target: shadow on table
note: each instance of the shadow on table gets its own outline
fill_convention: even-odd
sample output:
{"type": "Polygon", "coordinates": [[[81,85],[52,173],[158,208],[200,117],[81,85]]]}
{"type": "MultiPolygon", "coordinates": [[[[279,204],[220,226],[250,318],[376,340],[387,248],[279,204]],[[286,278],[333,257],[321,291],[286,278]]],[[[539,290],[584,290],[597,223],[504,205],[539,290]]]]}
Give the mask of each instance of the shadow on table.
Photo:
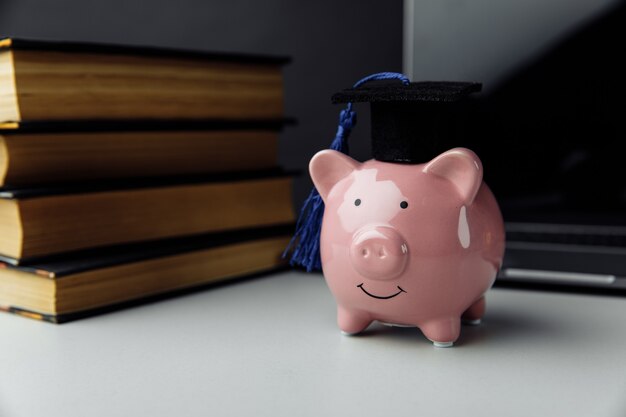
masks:
{"type": "MultiPolygon", "coordinates": [[[[541,320],[519,312],[506,311],[501,309],[487,314],[482,323],[478,325],[462,325],[461,334],[455,345],[458,346],[488,343],[492,344],[513,343],[523,340],[545,336],[553,338],[563,331],[562,323],[554,323],[548,318],[541,320]]],[[[414,327],[402,327],[390,326],[375,322],[366,331],[351,337],[363,338],[378,337],[389,338],[412,344],[419,343],[432,344],[429,340],[423,336],[420,330],[414,327]]]]}

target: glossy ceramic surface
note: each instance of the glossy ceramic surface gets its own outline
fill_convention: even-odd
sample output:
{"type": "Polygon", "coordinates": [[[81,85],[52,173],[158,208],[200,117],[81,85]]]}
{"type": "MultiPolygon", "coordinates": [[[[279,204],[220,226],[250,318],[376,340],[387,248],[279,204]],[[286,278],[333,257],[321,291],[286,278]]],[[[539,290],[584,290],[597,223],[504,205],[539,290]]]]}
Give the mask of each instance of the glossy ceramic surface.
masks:
{"type": "Polygon", "coordinates": [[[503,257],[505,236],[501,213],[493,195],[482,179],[482,164],[476,155],[468,149],[456,148],[442,154],[426,164],[395,164],[372,160],[360,163],[341,153],[330,150],[321,151],[312,158],[310,165],[311,176],[326,205],[321,235],[321,254],[324,276],[338,304],[338,325],[343,332],[353,334],[361,332],[374,320],[392,324],[417,326],[436,346],[450,346],[459,337],[461,318],[475,323],[482,317],[485,307],[483,294],[492,286],[503,257]]]}

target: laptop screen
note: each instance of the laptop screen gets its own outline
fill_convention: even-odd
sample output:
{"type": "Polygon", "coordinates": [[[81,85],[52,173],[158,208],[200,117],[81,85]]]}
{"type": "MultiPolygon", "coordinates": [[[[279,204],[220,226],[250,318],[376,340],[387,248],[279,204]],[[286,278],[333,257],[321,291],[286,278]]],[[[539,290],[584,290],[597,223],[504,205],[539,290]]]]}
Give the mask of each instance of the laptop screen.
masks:
{"type": "Polygon", "coordinates": [[[521,222],[584,225],[626,226],[626,146],[624,141],[601,139],[582,140],[545,137],[541,135],[538,139],[527,140],[502,138],[498,143],[476,143],[472,145],[482,159],[485,169],[485,180],[499,200],[506,222],[521,222]]]}

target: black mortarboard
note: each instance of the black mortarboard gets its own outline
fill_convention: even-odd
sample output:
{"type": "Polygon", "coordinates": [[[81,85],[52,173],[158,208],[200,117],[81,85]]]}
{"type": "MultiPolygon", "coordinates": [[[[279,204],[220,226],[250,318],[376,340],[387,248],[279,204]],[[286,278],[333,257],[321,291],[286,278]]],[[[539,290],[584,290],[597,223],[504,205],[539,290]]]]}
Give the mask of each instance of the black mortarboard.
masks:
{"type": "Polygon", "coordinates": [[[460,139],[466,134],[468,125],[465,99],[472,93],[481,91],[481,83],[463,82],[417,82],[405,84],[394,79],[395,81],[379,81],[340,91],[332,96],[332,103],[346,103],[367,102],[371,103],[371,128],[373,157],[378,160],[392,162],[421,163],[434,157],[439,150],[437,143],[443,140],[460,139]]]}

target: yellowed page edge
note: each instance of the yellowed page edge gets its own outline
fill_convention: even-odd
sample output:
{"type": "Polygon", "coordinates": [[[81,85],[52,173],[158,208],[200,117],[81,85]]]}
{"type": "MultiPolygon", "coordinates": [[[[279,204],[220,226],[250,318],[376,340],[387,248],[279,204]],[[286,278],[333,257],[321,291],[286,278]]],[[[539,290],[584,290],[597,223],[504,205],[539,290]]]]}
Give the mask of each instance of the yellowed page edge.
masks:
{"type": "Polygon", "coordinates": [[[0,134],[0,187],[4,185],[5,180],[8,169],[8,153],[6,148],[6,144],[3,136],[0,134]]]}
{"type": "Polygon", "coordinates": [[[7,50],[0,50],[0,123],[9,122],[19,122],[21,119],[17,95],[16,82],[14,69],[13,52],[9,49],[7,50]]]}

